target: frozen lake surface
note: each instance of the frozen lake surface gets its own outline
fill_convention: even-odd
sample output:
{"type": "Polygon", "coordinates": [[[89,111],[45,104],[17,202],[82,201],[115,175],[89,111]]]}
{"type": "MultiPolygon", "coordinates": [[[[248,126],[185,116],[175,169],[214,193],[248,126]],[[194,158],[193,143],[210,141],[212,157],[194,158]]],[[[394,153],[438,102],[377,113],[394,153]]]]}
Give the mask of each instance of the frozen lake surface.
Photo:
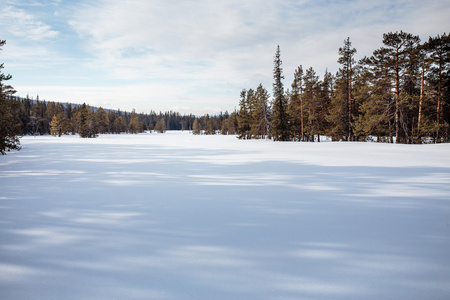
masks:
{"type": "Polygon", "coordinates": [[[233,136],[195,136],[185,132],[169,132],[165,134],[103,135],[96,139],[82,139],[75,136],[22,138],[23,150],[0,157],[0,299],[292,299],[450,299],[450,145],[401,145],[366,143],[277,143],[270,141],[242,141],[233,136]]]}

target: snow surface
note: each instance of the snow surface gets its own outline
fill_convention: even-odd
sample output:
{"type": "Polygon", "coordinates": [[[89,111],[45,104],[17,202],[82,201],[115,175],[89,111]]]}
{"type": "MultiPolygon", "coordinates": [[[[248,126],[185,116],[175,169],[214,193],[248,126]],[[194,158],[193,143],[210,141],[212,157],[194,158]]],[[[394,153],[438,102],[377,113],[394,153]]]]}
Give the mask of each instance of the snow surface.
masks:
{"type": "Polygon", "coordinates": [[[195,136],[185,132],[169,132],[165,134],[103,135],[96,139],[82,139],[75,136],[51,137],[26,137],[22,139],[23,150],[0,157],[0,299],[364,299],[450,299],[450,145],[399,145],[368,143],[278,143],[270,141],[242,141],[233,136],[195,136]]]}

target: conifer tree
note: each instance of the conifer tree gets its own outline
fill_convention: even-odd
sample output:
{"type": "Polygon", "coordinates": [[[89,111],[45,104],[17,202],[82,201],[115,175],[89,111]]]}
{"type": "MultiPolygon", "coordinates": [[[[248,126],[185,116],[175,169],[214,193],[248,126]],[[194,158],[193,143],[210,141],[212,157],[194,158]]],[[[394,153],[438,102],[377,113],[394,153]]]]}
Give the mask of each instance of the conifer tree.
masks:
{"type": "Polygon", "coordinates": [[[307,68],[304,78],[304,83],[305,87],[304,96],[306,108],[306,128],[305,132],[307,141],[314,142],[314,136],[317,134],[320,138],[320,112],[321,108],[320,91],[320,85],[319,78],[311,66],[308,70],[307,68]]]}
{"type": "Polygon", "coordinates": [[[253,138],[264,138],[270,135],[270,114],[268,100],[269,102],[269,94],[267,90],[260,83],[254,94],[254,107],[252,111],[252,116],[251,133],[253,138]]]}
{"type": "Polygon", "coordinates": [[[62,118],[55,115],[50,123],[51,128],[50,129],[50,134],[54,136],[58,135],[60,137],[62,136],[63,132],[62,118]]]}
{"type": "Polygon", "coordinates": [[[196,135],[200,135],[201,133],[201,128],[198,118],[195,118],[193,125],[193,134],[196,135]]]}
{"type": "Polygon", "coordinates": [[[214,127],[214,123],[212,118],[209,118],[209,119],[206,124],[205,130],[205,134],[207,135],[211,135],[215,134],[216,131],[214,127]]]}
{"type": "Polygon", "coordinates": [[[237,137],[240,139],[249,139],[250,137],[250,120],[249,105],[247,101],[248,97],[247,96],[247,92],[244,88],[240,94],[240,100],[239,104],[240,108],[237,118],[238,122],[238,129],[237,131],[239,136],[237,137]]]}
{"type": "Polygon", "coordinates": [[[80,109],[79,120],[79,128],[78,132],[81,138],[93,138],[97,137],[98,131],[98,129],[95,120],[95,116],[93,112],[91,110],[89,106],[84,103],[83,104],[80,109]]]}
{"type": "MultiPolygon", "coordinates": [[[[4,83],[12,78],[11,74],[5,75],[1,71],[4,67],[3,63],[0,64],[0,154],[5,155],[6,151],[15,150],[20,150],[20,141],[21,127],[20,120],[16,112],[20,109],[20,102],[13,100],[12,95],[16,92],[11,85],[4,83]]],[[[5,45],[6,41],[4,40],[0,40],[0,50],[5,45]]]]}
{"type": "Polygon", "coordinates": [[[433,99],[435,103],[435,111],[434,116],[430,116],[430,121],[433,133],[435,134],[435,140],[439,141],[442,134],[446,131],[448,132],[450,119],[448,110],[450,98],[449,92],[450,86],[450,35],[444,33],[442,36],[438,35],[435,37],[430,37],[428,41],[425,43],[424,47],[428,52],[430,56],[431,67],[430,69],[429,80],[431,84],[433,99]],[[447,114],[443,113],[447,110],[447,114]]]}
{"type": "MultiPolygon", "coordinates": [[[[142,123],[135,111],[135,109],[133,109],[131,114],[130,117],[130,122],[128,128],[128,132],[131,133],[136,134],[134,133],[142,132],[142,123]]],[[[161,131],[163,132],[166,130],[165,125],[164,123],[164,126],[162,126],[163,124],[161,123],[159,128],[157,129],[160,133],[161,131]]]]}
{"type": "Polygon", "coordinates": [[[166,129],[166,124],[165,119],[163,116],[155,125],[154,130],[159,133],[165,133],[166,129]]]}
{"type": "Polygon", "coordinates": [[[355,132],[359,135],[367,137],[372,136],[377,136],[377,141],[381,141],[385,138],[387,142],[393,142],[393,137],[395,133],[394,122],[395,106],[394,95],[392,89],[392,73],[388,64],[389,58],[389,50],[384,47],[374,51],[372,56],[369,58],[366,57],[360,61],[361,71],[361,83],[367,82],[366,86],[360,88],[363,93],[365,88],[368,96],[360,100],[359,116],[355,124],[355,132]]]}
{"type": "Polygon", "coordinates": [[[282,65],[280,50],[280,47],[278,46],[275,54],[274,61],[273,78],[274,76],[273,91],[272,116],[272,121],[271,128],[272,134],[271,134],[274,141],[288,141],[290,138],[289,121],[289,117],[287,111],[288,104],[288,100],[284,92],[284,87],[282,81],[284,79],[282,65]]]}
{"type": "Polygon", "coordinates": [[[237,132],[238,124],[237,117],[237,113],[235,112],[233,112],[229,117],[224,120],[222,124],[221,132],[223,135],[236,134],[237,132]]]}
{"type": "Polygon", "coordinates": [[[356,48],[353,48],[349,37],[344,42],[344,46],[340,48],[338,52],[340,56],[337,61],[341,66],[336,76],[335,86],[327,120],[331,123],[327,134],[338,140],[342,139],[347,141],[353,140],[353,119],[356,114],[356,108],[353,95],[354,91],[354,75],[355,63],[354,56],[356,52],[356,48]]]}
{"type": "Polygon", "coordinates": [[[383,44],[388,48],[387,57],[388,57],[387,64],[392,71],[395,107],[394,120],[396,143],[404,143],[408,142],[407,137],[407,127],[403,116],[406,115],[405,111],[406,107],[401,98],[401,92],[404,91],[406,86],[405,82],[408,78],[407,73],[408,70],[407,65],[408,59],[411,59],[412,50],[417,47],[420,41],[419,37],[402,31],[393,33],[391,32],[383,35],[383,44]]]}
{"type": "Polygon", "coordinates": [[[318,89],[318,111],[317,113],[318,123],[317,127],[319,136],[318,137],[318,141],[320,141],[320,135],[326,135],[330,126],[328,120],[328,110],[330,106],[331,100],[334,95],[334,91],[333,86],[334,78],[331,73],[326,70],[323,79],[323,81],[319,81],[317,89],[318,89]]]}
{"type": "Polygon", "coordinates": [[[258,121],[259,121],[258,116],[258,109],[259,103],[257,103],[255,92],[256,91],[251,88],[247,90],[246,102],[248,110],[248,132],[247,137],[248,139],[257,138],[258,133],[255,131],[257,131],[258,121]]]}
{"type": "Polygon", "coordinates": [[[299,141],[304,141],[304,121],[303,98],[303,92],[304,88],[303,83],[303,69],[301,65],[294,71],[294,79],[292,85],[291,84],[292,90],[288,110],[291,122],[291,129],[294,140],[299,141]]]}
{"type": "Polygon", "coordinates": [[[108,115],[102,107],[99,107],[99,108],[96,113],[96,123],[97,121],[98,129],[99,133],[108,133],[109,131],[109,122],[108,115]]]}
{"type": "Polygon", "coordinates": [[[352,45],[349,36],[344,42],[344,47],[339,48],[339,56],[338,63],[341,64],[340,74],[344,85],[344,96],[346,99],[346,105],[348,117],[347,116],[348,138],[349,141],[353,139],[353,131],[352,120],[354,115],[355,109],[354,100],[352,95],[353,91],[353,70],[355,62],[353,57],[356,53],[356,49],[351,47],[352,45]]]}

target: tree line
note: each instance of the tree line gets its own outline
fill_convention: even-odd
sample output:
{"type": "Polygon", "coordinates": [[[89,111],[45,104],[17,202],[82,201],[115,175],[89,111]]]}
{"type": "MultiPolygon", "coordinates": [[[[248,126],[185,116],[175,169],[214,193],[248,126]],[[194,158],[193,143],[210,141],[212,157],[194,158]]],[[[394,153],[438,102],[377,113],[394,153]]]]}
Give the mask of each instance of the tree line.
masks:
{"type": "Polygon", "coordinates": [[[334,75],[326,71],[321,81],[312,67],[305,70],[301,64],[294,72],[294,78],[290,89],[284,89],[282,64],[279,45],[275,53],[273,75],[274,80],[272,102],[266,89],[260,84],[255,90],[251,88],[242,90],[240,96],[237,133],[241,139],[262,138],[271,138],[277,141],[320,141],[320,136],[330,136],[333,140],[356,141],[376,140],[380,142],[413,143],[448,142],[450,137],[450,36],[446,34],[431,37],[425,42],[421,44],[419,36],[401,31],[383,34],[383,46],[374,51],[372,55],[356,62],[354,57],[357,52],[348,37],[338,52],[339,71],[334,75]]]}
{"type": "Polygon", "coordinates": [[[228,112],[213,116],[206,115],[199,117],[191,114],[187,115],[181,115],[180,113],[171,111],[157,113],[153,111],[149,113],[138,113],[133,109],[131,113],[125,111],[105,109],[101,107],[91,107],[85,103],[81,105],[69,103],[63,103],[48,101],[41,101],[37,96],[35,100],[29,97],[23,98],[11,96],[4,97],[14,103],[14,109],[12,112],[16,121],[20,128],[19,135],[43,135],[48,134],[60,136],[64,134],[74,134],[78,133],[82,137],[95,137],[100,134],[140,133],[146,131],[154,131],[163,133],[167,130],[193,130],[197,133],[214,134],[218,131],[223,120],[229,118],[228,112]]]}
{"type": "MultiPolygon", "coordinates": [[[[355,61],[356,50],[348,37],[338,51],[339,71],[334,75],[327,71],[321,80],[312,67],[305,69],[300,64],[294,71],[294,78],[290,88],[285,89],[280,47],[276,49],[274,60],[272,96],[262,84],[255,88],[244,89],[240,92],[239,109],[231,113],[227,112],[209,116],[182,115],[176,112],[157,113],[153,111],[149,113],[124,112],[68,103],[64,104],[14,96],[16,92],[8,82],[13,76],[1,72],[4,66],[0,64],[0,150],[2,154],[12,149],[20,149],[19,136],[50,134],[60,136],[64,134],[78,134],[82,137],[92,138],[104,133],[135,133],[151,130],[163,133],[167,130],[190,130],[194,134],[237,134],[240,139],[256,139],[267,138],[276,141],[320,141],[320,136],[330,136],[332,140],[359,141],[375,140],[379,142],[413,143],[450,142],[450,36],[444,33],[421,43],[419,36],[401,31],[383,34],[383,46],[375,50],[371,56],[355,61]]],[[[6,42],[0,39],[0,51],[6,42]]]]}

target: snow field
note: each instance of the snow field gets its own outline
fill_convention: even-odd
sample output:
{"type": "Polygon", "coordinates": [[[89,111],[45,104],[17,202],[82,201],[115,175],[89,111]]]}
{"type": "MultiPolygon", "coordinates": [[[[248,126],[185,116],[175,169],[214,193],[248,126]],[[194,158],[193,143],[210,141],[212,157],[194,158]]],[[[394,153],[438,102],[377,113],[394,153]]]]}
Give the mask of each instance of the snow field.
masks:
{"type": "Polygon", "coordinates": [[[165,134],[103,135],[96,139],[81,139],[75,136],[51,137],[26,137],[22,139],[23,150],[0,157],[0,299],[448,299],[450,292],[450,145],[397,145],[366,143],[275,143],[271,141],[241,141],[232,136],[195,136],[185,132],[169,132],[165,134]]]}

